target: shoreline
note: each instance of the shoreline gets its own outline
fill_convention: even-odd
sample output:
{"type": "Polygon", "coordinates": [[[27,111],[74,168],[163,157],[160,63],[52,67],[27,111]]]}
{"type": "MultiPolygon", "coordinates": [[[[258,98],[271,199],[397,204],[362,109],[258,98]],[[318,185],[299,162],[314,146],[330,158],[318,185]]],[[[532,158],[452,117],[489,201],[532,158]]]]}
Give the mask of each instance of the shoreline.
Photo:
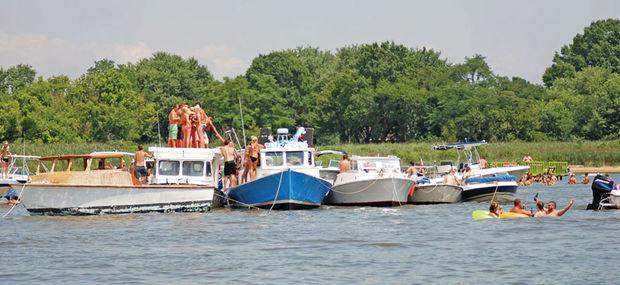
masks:
{"type": "Polygon", "coordinates": [[[588,167],[580,165],[569,165],[570,170],[574,173],[620,173],[620,166],[612,166],[592,167],[588,167]]]}

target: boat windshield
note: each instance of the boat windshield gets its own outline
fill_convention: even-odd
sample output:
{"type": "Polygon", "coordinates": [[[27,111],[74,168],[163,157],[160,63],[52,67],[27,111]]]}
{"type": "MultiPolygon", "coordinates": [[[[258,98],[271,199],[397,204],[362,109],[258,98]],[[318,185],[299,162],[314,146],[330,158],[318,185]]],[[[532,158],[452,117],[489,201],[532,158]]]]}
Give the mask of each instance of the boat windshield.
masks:
{"type": "Polygon", "coordinates": [[[207,171],[206,176],[211,176],[211,169],[210,164],[209,162],[199,161],[183,161],[182,175],[187,176],[203,176],[204,174],[204,170],[206,169],[207,171]],[[207,166],[205,168],[205,164],[206,162],[207,166]]]}
{"type": "Polygon", "coordinates": [[[304,153],[303,151],[289,151],[291,152],[286,152],[286,156],[287,166],[298,166],[303,165],[303,161],[304,153]]]}
{"type": "Polygon", "coordinates": [[[380,160],[366,159],[364,160],[359,160],[356,165],[359,170],[370,173],[371,172],[377,172],[381,171],[385,173],[400,173],[400,167],[398,159],[390,160],[380,160]]]}
{"type": "Polygon", "coordinates": [[[266,152],[264,153],[265,157],[265,162],[266,166],[272,167],[275,166],[283,166],[284,162],[284,157],[283,152],[266,152]]]}
{"type": "Polygon", "coordinates": [[[159,161],[159,173],[160,175],[171,176],[175,176],[179,175],[179,171],[180,165],[179,161],[164,160],[160,160],[162,161],[159,161]]]}

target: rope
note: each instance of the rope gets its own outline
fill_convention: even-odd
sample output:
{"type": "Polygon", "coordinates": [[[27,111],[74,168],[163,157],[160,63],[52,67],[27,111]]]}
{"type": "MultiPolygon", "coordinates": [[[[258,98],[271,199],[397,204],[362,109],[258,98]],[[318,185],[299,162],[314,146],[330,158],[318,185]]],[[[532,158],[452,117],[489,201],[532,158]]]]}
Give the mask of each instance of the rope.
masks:
{"type": "Polygon", "coordinates": [[[268,212],[269,213],[270,213],[275,205],[276,202],[278,197],[282,180],[284,171],[282,171],[280,177],[280,179],[276,193],[274,197],[274,199],[270,208],[268,212]]]}
{"type": "Polygon", "coordinates": [[[374,184],[379,180],[379,178],[375,178],[372,183],[367,186],[366,187],[354,192],[345,192],[337,191],[333,188],[330,190],[333,192],[346,195],[352,195],[357,194],[363,192],[367,190],[374,184]]]}
{"type": "Polygon", "coordinates": [[[495,199],[497,191],[499,187],[499,182],[496,182],[496,188],[492,197],[492,199],[490,203],[494,203],[493,202],[495,199]]]}
{"type": "MultiPolygon", "coordinates": [[[[22,204],[20,203],[17,203],[13,204],[11,208],[10,208],[8,212],[3,215],[2,218],[4,218],[9,215],[18,204],[22,204]]],[[[18,195],[18,200],[21,199],[23,192],[23,191],[25,188],[26,184],[24,183],[20,192],[18,195]]]]}

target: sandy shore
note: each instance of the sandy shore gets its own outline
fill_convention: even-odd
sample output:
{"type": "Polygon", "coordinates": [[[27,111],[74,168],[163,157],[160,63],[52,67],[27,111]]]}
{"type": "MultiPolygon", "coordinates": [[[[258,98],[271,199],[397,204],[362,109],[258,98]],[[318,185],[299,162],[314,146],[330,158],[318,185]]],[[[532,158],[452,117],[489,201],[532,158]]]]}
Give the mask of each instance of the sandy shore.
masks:
{"type": "Polygon", "coordinates": [[[613,166],[591,167],[587,167],[580,165],[569,165],[570,170],[575,173],[620,173],[620,166],[613,166]]]}

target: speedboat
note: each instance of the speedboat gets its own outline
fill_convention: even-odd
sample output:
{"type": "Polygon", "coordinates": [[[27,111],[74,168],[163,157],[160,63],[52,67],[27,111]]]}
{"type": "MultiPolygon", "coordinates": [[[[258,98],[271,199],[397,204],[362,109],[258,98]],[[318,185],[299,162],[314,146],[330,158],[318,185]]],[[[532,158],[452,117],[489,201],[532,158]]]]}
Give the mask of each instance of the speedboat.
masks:
{"type": "Polygon", "coordinates": [[[414,181],[401,172],[400,163],[400,159],[394,156],[382,157],[372,157],[350,156],[351,170],[347,172],[338,174],[333,186],[326,199],[326,204],[330,205],[351,206],[400,206],[407,203],[408,195],[412,188],[414,181]]]}
{"type": "Polygon", "coordinates": [[[459,186],[451,185],[445,183],[441,180],[434,179],[430,179],[426,177],[417,177],[413,193],[408,197],[408,203],[413,204],[430,204],[453,203],[457,203],[462,201],[463,188],[459,186]]]}
{"type": "Polygon", "coordinates": [[[136,177],[133,167],[126,163],[130,159],[126,153],[96,153],[81,155],[69,155],[45,157],[40,158],[36,173],[27,184],[10,184],[14,190],[21,193],[20,200],[29,212],[36,215],[74,215],[155,212],[179,212],[208,210],[212,203],[216,182],[216,173],[220,163],[219,149],[150,148],[154,158],[152,174],[149,178],[150,181],[144,184],[136,177]]]}
{"type": "Polygon", "coordinates": [[[227,194],[230,203],[235,206],[251,208],[253,207],[269,209],[287,210],[304,209],[320,207],[332,184],[320,177],[320,167],[315,166],[314,148],[310,147],[307,141],[301,139],[305,131],[304,128],[298,128],[296,133],[290,139],[286,128],[279,128],[277,132],[277,139],[270,138],[265,144],[265,148],[260,150],[260,165],[257,169],[256,179],[228,189],[227,194]]]}
{"type": "Polygon", "coordinates": [[[0,198],[4,197],[8,199],[17,199],[18,195],[15,191],[11,189],[10,184],[21,183],[25,183],[30,181],[30,171],[28,166],[29,162],[37,161],[41,157],[37,156],[17,155],[9,155],[8,175],[6,179],[0,179],[0,198]]]}
{"type": "Polygon", "coordinates": [[[461,186],[463,189],[462,195],[463,201],[468,201],[487,202],[493,200],[504,203],[513,201],[518,187],[517,177],[525,173],[529,170],[529,166],[507,166],[486,168],[480,167],[480,156],[477,150],[477,146],[488,144],[484,141],[439,145],[433,145],[433,150],[445,150],[454,149],[457,151],[458,157],[456,164],[442,162],[442,165],[437,167],[439,172],[446,173],[456,165],[456,177],[463,180],[461,186]],[[471,176],[466,179],[461,179],[464,171],[468,166],[471,170],[471,176]],[[465,157],[461,161],[461,155],[465,157]]]}

